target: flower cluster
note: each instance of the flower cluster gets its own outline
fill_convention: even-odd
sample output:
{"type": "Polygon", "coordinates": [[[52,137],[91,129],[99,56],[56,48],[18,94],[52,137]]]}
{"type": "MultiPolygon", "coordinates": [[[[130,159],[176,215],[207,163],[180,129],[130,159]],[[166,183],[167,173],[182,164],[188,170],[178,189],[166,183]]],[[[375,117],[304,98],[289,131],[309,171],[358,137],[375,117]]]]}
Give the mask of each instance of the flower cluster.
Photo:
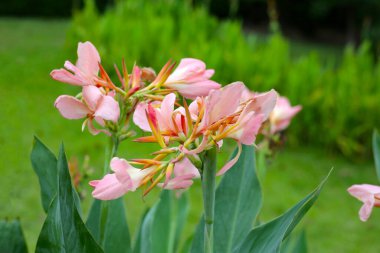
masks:
{"type": "MultiPolygon", "coordinates": [[[[214,148],[221,149],[224,139],[229,138],[237,141],[240,152],[242,144],[251,145],[255,142],[256,136],[261,132],[265,121],[270,121],[270,132],[276,132],[282,130],[288,126],[291,118],[302,108],[298,107],[292,108],[286,99],[280,98],[274,90],[263,93],[252,93],[239,81],[223,87],[210,79],[215,71],[207,68],[202,61],[195,59],[182,59],[177,67],[170,60],[156,76],[154,69],[135,66],[129,75],[125,63],[122,63],[122,71],[115,67],[120,84],[116,85],[111,79],[100,63],[99,53],[89,41],[78,45],[78,60],[75,65],[66,60],[65,69],[53,70],[51,76],[56,80],[81,87],[83,91],[75,97],[63,95],[56,100],[55,105],[63,117],[70,119],[85,118],[83,129],[86,125],[92,134],[105,133],[120,141],[133,135],[129,128],[131,121],[148,134],[135,138],[136,142],[156,142],[161,148],[153,153],[152,159],[132,159],[128,161],[114,156],[110,164],[112,173],[105,175],[102,179],[91,181],[90,185],[94,187],[93,197],[105,200],[118,198],[129,191],[133,191],[144,185],[144,195],[156,186],[166,189],[182,190],[192,185],[194,179],[200,177],[202,170],[202,161],[204,152],[214,148]]],[[[222,167],[217,174],[222,175],[236,162],[240,154],[239,151],[236,157],[222,167]]]]}

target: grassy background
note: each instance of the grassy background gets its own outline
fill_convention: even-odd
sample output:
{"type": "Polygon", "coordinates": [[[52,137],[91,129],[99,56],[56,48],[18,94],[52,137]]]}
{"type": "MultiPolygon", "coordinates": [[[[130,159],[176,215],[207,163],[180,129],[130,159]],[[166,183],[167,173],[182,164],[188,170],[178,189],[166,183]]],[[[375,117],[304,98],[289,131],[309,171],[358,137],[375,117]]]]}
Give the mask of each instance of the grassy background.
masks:
{"type": "MultiPolygon", "coordinates": [[[[1,122],[0,131],[0,217],[20,218],[23,226],[29,249],[32,253],[45,217],[40,202],[38,181],[32,170],[29,159],[34,133],[56,152],[61,141],[65,142],[68,157],[75,157],[82,161],[85,155],[90,155],[90,163],[95,171],[93,177],[100,174],[103,159],[104,147],[107,142],[105,136],[92,136],[88,133],[80,131],[81,122],[65,120],[58,113],[53,105],[55,98],[61,94],[76,94],[77,88],[50,80],[49,73],[52,69],[61,67],[66,59],[75,60],[75,55],[68,55],[64,49],[65,32],[68,28],[68,21],[40,20],[24,20],[0,19],[0,33],[3,37],[0,41],[0,86],[1,90],[0,107],[1,122]]],[[[366,223],[360,222],[357,214],[360,204],[346,193],[346,188],[355,183],[377,183],[372,161],[355,164],[341,158],[328,155],[324,151],[311,148],[287,149],[279,152],[270,164],[267,178],[263,185],[265,202],[261,216],[262,220],[268,220],[283,212],[313,189],[333,166],[335,169],[319,200],[303,223],[307,228],[309,247],[311,252],[377,252],[380,245],[377,238],[380,231],[380,211],[376,209],[370,220],[366,223]]],[[[155,201],[157,195],[157,191],[142,200],[140,193],[132,193],[125,196],[132,233],[139,221],[140,213],[155,201]]],[[[188,235],[193,229],[202,209],[200,186],[198,182],[190,191],[191,201],[191,211],[186,230],[188,235]]],[[[151,148],[130,143],[123,143],[120,155],[127,157],[143,156],[151,148]]],[[[86,197],[83,209],[87,210],[91,199],[86,197]]],[[[88,193],[91,187],[85,187],[88,193]]],[[[297,124],[296,118],[293,124],[297,124]]]]}

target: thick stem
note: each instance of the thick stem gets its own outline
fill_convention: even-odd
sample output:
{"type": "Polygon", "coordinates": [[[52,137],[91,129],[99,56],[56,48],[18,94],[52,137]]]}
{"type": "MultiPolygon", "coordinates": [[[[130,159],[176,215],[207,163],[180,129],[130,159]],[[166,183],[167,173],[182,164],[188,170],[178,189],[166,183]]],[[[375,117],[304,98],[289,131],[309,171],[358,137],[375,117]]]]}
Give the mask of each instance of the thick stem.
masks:
{"type": "Polygon", "coordinates": [[[203,162],[202,175],[202,187],[204,207],[204,218],[205,222],[204,233],[204,253],[213,253],[213,233],[215,198],[215,188],[216,166],[216,148],[213,149],[206,151],[203,162]]]}

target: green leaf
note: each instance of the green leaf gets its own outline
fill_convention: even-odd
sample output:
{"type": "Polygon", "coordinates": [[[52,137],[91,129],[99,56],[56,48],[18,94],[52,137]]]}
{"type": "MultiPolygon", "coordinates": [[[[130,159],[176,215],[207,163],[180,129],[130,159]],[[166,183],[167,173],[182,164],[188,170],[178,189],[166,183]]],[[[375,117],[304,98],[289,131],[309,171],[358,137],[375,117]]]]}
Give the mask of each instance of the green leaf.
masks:
{"type": "Polygon", "coordinates": [[[149,211],[149,209],[147,209],[144,213],[142,217],[141,218],[140,224],[138,229],[134,243],[133,249],[133,253],[140,253],[141,251],[141,249],[142,229],[144,221],[149,211]]]}
{"type": "Polygon", "coordinates": [[[380,182],[380,137],[377,131],[375,130],[373,133],[373,140],[372,138],[373,144],[373,151],[375,163],[375,166],[378,179],[380,182]]]}
{"type": "Polygon", "coordinates": [[[286,240],[283,241],[280,252],[283,253],[306,253],[308,252],[307,247],[306,233],[305,230],[303,230],[295,236],[293,234],[287,237],[286,240]]]}
{"type": "Polygon", "coordinates": [[[36,253],[60,253],[83,252],[102,253],[103,251],[93,238],[83,222],[76,206],[71,179],[69,174],[67,162],[63,147],[63,144],[60,149],[57,166],[58,170],[58,185],[57,194],[50,206],[48,210],[47,216],[38,240],[36,248],[36,253]]]}
{"type": "MultiPolygon", "coordinates": [[[[58,183],[58,179],[57,160],[54,154],[36,137],[34,139],[33,147],[31,155],[31,160],[32,166],[39,179],[40,186],[41,190],[41,197],[42,203],[45,213],[47,213],[50,204],[57,193],[58,183]]],[[[73,195],[75,200],[78,211],[81,214],[80,200],[78,195],[74,188],[72,188],[73,195]]]]}
{"type": "Polygon", "coordinates": [[[173,206],[173,191],[163,190],[161,196],[160,200],[149,210],[146,216],[142,225],[141,238],[142,238],[140,248],[142,253],[161,252],[170,253],[174,253],[174,245],[176,226],[176,220],[172,217],[174,217],[173,206]]]}
{"type": "Polygon", "coordinates": [[[57,192],[58,177],[57,166],[57,160],[54,154],[36,137],[34,139],[33,147],[31,155],[31,160],[33,168],[38,177],[40,185],[41,193],[41,198],[43,207],[46,213],[48,210],[49,206],[57,192]]]}
{"type": "Polygon", "coordinates": [[[131,243],[129,231],[126,216],[123,198],[120,198],[115,200],[107,201],[94,200],[87,220],[86,225],[89,230],[98,243],[103,247],[105,253],[126,253],[131,252],[131,243]],[[123,242],[122,246],[121,247],[120,242],[123,242]]]}
{"type": "MultiPolygon", "coordinates": [[[[174,200],[174,202],[176,206],[175,214],[176,220],[175,229],[174,248],[174,252],[177,252],[179,247],[182,232],[185,224],[187,220],[187,218],[189,211],[188,198],[189,200],[188,193],[187,191],[183,193],[182,194],[179,198],[174,200]]],[[[174,195],[173,193],[172,196],[174,195]]]]}
{"type": "MultiPolygon", "coordinates": [[[[245,237],[252,227],[254,221],[261,207],[262,203],[261,188],[256,174],[255,163],[255,156],[253,146],[249,146],[243,145],[241,154],[235,165],[226,173],[218,187],[216,193],[214,228],[214,251],[220,253],[232,252],[234,247],[245,237]]],[[[204,222],[202,218],[195,234],[191,252],[196,253],[203,252],[203,232],[204,222]]],[[[233,158],[237,154],[237,149],[232,156],[233,158]]]]}
{"type": "Polygon", "coordinates": [[[293,207],[285,213],[277,218],[269,222],[255,228],[250,231],[247,237],[243,240],[243,244],[239,247],[239,246],[234,249],[234,253],[274,253],[278,251],[280,247],[283,240],[291,233],[294,228],[300,221],[306,213],[311,207],[317,199],[323,186],[327,179],[328,175],[315,190],[293,207]]]}
{"type": "Polygon", "coordinates": [[[27,253],[27,247],[25,241],[20,223],[18,220],[9,221],[5,221],[3,220],[1,221],[0,222],[0,252],[8,253],[27,253]]]}

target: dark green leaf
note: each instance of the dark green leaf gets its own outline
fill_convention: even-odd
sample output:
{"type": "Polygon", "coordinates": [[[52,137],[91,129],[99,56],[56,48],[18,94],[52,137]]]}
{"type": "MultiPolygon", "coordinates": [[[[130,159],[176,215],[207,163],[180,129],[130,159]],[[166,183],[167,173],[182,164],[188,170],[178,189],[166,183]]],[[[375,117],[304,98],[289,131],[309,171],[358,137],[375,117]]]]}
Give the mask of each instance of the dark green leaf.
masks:
{"type": "MultiPolygon", "coordinates": [[[[41,198],[43,207],[46,214],[50,204],[55,196],[57,192],[58,184],[58,179],[57,160],[54,154],[36,137],[34,139],[34,143],[31,155],[31,160],[33,168],[39,179],[40,186],[41,190],[41,198]]],[[[80,200],[78,195],[74,188],[72,188],[73,196],[79,213],[81,214],[80,200]]]]}
{"type": "Polygon", "coordinates": [[[0,252],[8,253],[27,253],[27,249],[20,223],[17,219],[12,221],[0,221],[0,252]]]}
{"type": "Polygon", "coordinates": [[[243,240],[243,244],[239,247],[235,248],[234,252],[239,253],[275,253],[280,247],[282,242],[291,232],[318,198],[320,192],[328,177],[328,175],[317,188],[311,193],[292,208],[282,215],[275,219],[251,230],[247,237],[243,240]]]}
{"type": "Polygon", "coordinates": [[[380,182],[380,137],[377,131],[375,130],[373,133],[373,151],[375,163],[375,166],[378,179],[380,182]]]}
{"type": "MultiPolygon", "coordinates": [[[[218,187],[216,193],[214,233],[214,250],[219,253],[232,252],[233,248],[245,237],[252,227],[254,221],[261,207],[262,198],[260,185],[256,174],[254,150],[253,146],[249,146],[243,145],[242,153],[234,166],[226,173],[218,187]]],[[[193,253],[203,252],[203,230],[204,222],[202,218],[195,234],[192,249],[193,253]]],[[[232,157],[236,156],[237,150],[236,150],[232,157]]]]}
{"type": "Polygon", "coordinates": [[[175,214],[174,217],[176,217],[174,245],[174,252],[177,252],[178,250],[179,245],[183,228],[187,219],[189,209],[188,202],[188,192],[184,192],[179,198],[180,199],[175,199],[174,202],[176,206],[175,214]]]}
{"type": "Polygon", "coordinates": [[[90,234],[83,222],[77,209],[73,192],[73,188],[70,177],[66,158],[62,144],[60,151],[57,164],[58,172],[58,189],[57,194],[50,206],[48,210],[47,216],[38,240],[36,250],[37,253],[62,253],[81,252],[102,253],[103,251],[90,234]]]}
{"type": "Polygon", "coordinates": [[[41,190],[41,198],[43,207],[46,213],[48,210],[49,206],[57,192],[58,177],[57,166],[57,160],[54,154],[36,137],[34,139],[34,143],[31,155],[31,160],[33,168],[35,172],[38,176],[41,190]]]}

